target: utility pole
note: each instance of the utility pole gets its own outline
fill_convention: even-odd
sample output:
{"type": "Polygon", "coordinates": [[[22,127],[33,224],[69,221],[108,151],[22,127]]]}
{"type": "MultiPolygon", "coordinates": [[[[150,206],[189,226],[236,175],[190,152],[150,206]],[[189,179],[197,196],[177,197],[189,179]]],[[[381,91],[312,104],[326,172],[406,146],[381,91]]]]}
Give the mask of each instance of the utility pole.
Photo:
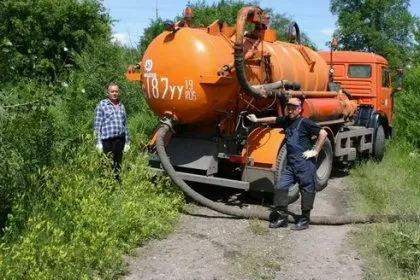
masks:
{"type": "Polygon", "coordinates": [[[158,0],[156,0],[156,19],[157,21],[159,17],[158,10],[158,0]]]}

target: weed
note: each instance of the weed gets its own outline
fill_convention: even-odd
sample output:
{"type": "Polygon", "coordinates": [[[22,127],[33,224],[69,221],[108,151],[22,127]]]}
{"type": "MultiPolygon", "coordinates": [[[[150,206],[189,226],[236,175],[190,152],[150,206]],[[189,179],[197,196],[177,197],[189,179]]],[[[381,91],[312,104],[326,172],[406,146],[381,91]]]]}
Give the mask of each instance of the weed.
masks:
{"type": "Polygon", "coordinates": [[[268,230],[266,222],[258,219],[253,219],[249,221],[249,227],[252,233],[256,235],[264,235],[268,233],[268,230]]]}
{"type": "Polygon", "coordinates": [[[123,268],[123,255],[148,238],[158,237],[171,231],[176,221],[183,203],[183,196],[166,180],[162,178],[157,185],[151,183],[147,163],[143,157],[132,158],[131,164],[123,167],[123,184],[116,184],[111,170],[101,173],[101,156],[90,148],[91,143],[87,141],[81,145],[67,164],[42,170],[38,183],[43,186],[41,193],[28,193],[17,202],[0,242],[0,252],[2,256],[0,264],[0,279],[90,279],[97,275],[101,278],[110,279],[121,272],[123,268]],[[25,209],[33,209],[29,213],[25,209]]]}

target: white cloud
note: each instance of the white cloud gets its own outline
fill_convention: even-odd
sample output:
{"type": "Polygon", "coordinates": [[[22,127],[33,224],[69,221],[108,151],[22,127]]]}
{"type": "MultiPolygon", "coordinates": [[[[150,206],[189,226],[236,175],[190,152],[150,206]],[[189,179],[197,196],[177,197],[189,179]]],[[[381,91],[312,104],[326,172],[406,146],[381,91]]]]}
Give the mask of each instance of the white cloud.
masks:
{"type": "Polygon", "coordinates": [[[129,36],[125,33],[115,33],[113,34],[112,35],[112,39],[110,39],[114,42],[117,42],[123,45],[125,45],[129,43],[129,36]]]}
{"type": "Polygon", "coordinates": [[[323,34],[327,35],[331,37],[332,36],[335,29],[333,28],[323,28],[325,29],[321,29],[320,32],[323,34]]]}

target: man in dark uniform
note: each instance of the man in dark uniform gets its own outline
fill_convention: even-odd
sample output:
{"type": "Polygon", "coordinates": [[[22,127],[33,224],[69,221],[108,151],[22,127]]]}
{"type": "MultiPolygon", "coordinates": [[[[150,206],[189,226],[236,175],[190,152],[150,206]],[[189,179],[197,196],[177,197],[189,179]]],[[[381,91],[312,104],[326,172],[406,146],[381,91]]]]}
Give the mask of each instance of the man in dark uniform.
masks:
{"type": "Polygon", "coordinates": [[[310,216],[310,212],[313,207],[316,191],[315,192],[316,178],[316,157],[321,150],[327,136],[327,132],[314,122],[301,116],[302,111],[301,100],[297,98],[290,98],[286,105],[286,117],[271,117],[257,118],[253,113],[246,117],[251,121],[257,123],[263,123],[276,124],[277,126],[285,129],[287,153],[287,161],[285,169],[280,173],[280,177],[274,191],[274,209],[270,215],[270,228],[288,227],[288,192],[290,187],[299,182],[301,197],[301,209],[302,213],[292,230],[301,230],[309,228],[310,216]],[[312,139],[317,137],[316,145],[312,145],[312,139]]]}

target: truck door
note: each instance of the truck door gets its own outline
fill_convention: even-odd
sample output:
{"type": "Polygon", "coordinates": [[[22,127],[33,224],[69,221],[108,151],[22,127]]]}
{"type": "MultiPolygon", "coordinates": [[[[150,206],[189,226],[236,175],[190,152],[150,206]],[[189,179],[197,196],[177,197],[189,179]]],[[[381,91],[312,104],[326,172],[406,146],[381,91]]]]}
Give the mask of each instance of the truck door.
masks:
{"type": "Polygon", "coordinates": [[[381,81],[378,82],[378,86],[381,88],[377,91],[379,92],[378,109],[386,113],[389,122],[391,122],[392,118],[393,103],[391,83],[390,74],[389,68],[383,65],[380,65],[380,75],[377,77],[381,77],[381,81]]]}

